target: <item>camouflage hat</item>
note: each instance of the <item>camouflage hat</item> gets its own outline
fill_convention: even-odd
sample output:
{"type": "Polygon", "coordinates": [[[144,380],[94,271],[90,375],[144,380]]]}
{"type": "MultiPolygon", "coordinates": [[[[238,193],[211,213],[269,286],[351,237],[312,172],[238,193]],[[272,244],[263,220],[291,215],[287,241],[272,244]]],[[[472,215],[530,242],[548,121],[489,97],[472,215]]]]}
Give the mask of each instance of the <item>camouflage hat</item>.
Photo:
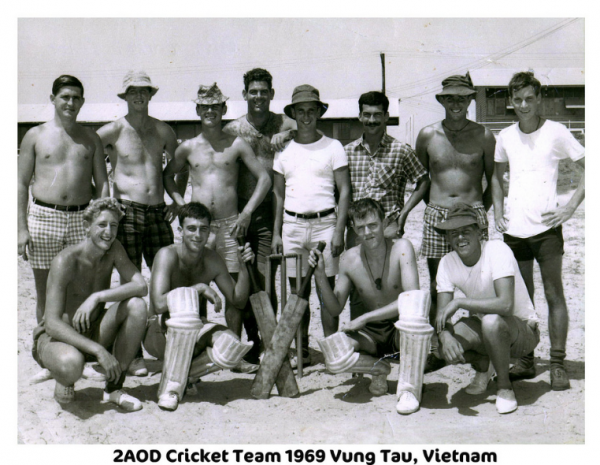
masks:
{"type": "Polygon", "coordinates": [[[197,104],[202,105],[212,105],[224,103],[228,100],[228,97],[224,96],[221,91],[218,87],[216,81],[212,86],[208,86],[200,85],[197,93],[198,97],[196,100],[192,100],[197,104]]]}
{"type": "Polygon", "coordinates": [[[474,88],[469,72],[467,72],[465,76],[459,75],[454,75],[449,77],[442,81],[443,90],[434,97],[440,102],[440,97],[446,95],[470,96],[476,94],[477,92],[474,88]]]}
{"type": "Polygon", "coordinates": [[[469,225],[474,224],[480,227],[476,210],[470,205],[463,203],[456,203],[448,212],[446,220],[440,223],[436,224],[434,229],[444,231],[457,229],[469,225]]]}
{"type": "Polygon", "coordinates": [[[124,99],[128,89],[131,87],[145,87],[150,89],[150,95],[151,97],[155,95],[159,89],[157,86],[153,85],[149,76],[145,71],[137,71],[129,70],[123,79],[122,89],[120,93],[116,94],[122,99],[124,99]]]}

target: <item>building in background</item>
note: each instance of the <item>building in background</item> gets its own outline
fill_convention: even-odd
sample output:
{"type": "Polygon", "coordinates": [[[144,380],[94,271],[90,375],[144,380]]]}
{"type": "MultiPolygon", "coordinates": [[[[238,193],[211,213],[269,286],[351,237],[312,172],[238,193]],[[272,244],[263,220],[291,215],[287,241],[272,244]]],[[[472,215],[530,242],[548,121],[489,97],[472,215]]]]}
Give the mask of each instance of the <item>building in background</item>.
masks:
{"type": "MultiPolygon", "coordinates": [[[[318,124],[318,128],[327,136],[337,139],[344,145],[362,136],[362,124],[358,119],[359,108],[357,99],[324,100],[329,104],[329,108],[318,124]]],[[[201,124],[195,110],[195,105],[191,102],[150,102],[149,115],[169,124],[175,131],[178,139],[182,141],[193,138],[201,132],[201,124]]],[[[78,117],[78,122],[96,129],[123,116],[127,113],[127,105],[124,101],[113,103],[86,103],[82,108],[78,117]]],[[[53,105],[49,104],[21,104],[18,108],[18,147],[26,133],[31,127],[53,119],[53,105]]],[[[223,118],[223,125],[247,113],[247,101],[233,101],[229,100],[227,104],[227,112],[223,118]]],[[[391,99],[389,109],[390,117],[388,123],[394,137],[399,124],[398,107],[398,100],[391,99]]],[[[283,113],[284,106],[288,104],[289,100],[273,100],[270,106],[272,112],[283,113]]]]}
{"type": "MultiPolygon", "coordinates": [[[[573,133],[585,134],[585,73],[583,68],[546,68],[533,70],[536,78],[542,83],[542,103],[540,116],[565,124],[573,133]]],[[[523,70],[517,69],[478,69],[469,71],[477,92],[475,100],[476,106],[476,121],[488,127],[496,134],[502,129],[512,124],[518,120],[508,98],[508,84],[513,74],[523,70]]]]}

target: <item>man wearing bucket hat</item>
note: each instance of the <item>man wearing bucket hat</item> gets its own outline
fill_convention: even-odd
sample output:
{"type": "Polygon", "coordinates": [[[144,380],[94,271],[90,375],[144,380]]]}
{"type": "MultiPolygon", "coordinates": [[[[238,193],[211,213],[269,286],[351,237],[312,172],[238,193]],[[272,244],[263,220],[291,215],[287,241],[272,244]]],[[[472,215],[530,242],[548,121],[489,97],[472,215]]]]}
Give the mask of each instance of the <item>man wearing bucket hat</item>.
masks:
{"type": "Polygon", "coordinates": [[[539,342],[540,335],[533,305],[511,249],[502,241],[482,241],[479,217],[475,208],[464,203],[457,203],[447,214],[446,220],[436,226],[441,233],[445,233],[453,251],[441,259],[437,275],[438,309],[435,325],[438,333],[441,354],[447,363],[471,363],[476,371],[475,377],[466,390],[467,394],[477,395],[484,394],[495,369],[497,376],[497,393],[496,406],[499,413],[509,413],[517,409],[517,402],[509,376],[509,363],[511,358],[519,358],[533,351],[539,342]],[[471,315],[453,324],[448,322],[459,309],[467,310],[471,315]],[[464,293],[466,298],[453,298],[456,288],[464,293]]]}
{"type": "MultiPolygon", "coordinates": [[[[143,257],[151,270],[156,253],[162,248],[173,243],[174,237],[170,222],[174,219],[177,205],[173,203],[167,207],[164,201],[164,189],[162,177],[164,153],[169,160],[173,155],[177,146],[176,135],[169,125],[148,115],[149,102],[159,89],[144,71],[130,71],[124,76],[121,90],[117,95],[127,103],[128,114],[123,117],[100,128],[98,134],[109,157],[113,171],[113,195],[123,206],[125,215],[120,223],[117,238],[124,247],[131,261],[141,270],[143,257]]],[[[148,373],[143,361],[142,351],[129,367],[130,374],[143,377],[148,373]]],[[[178,179],[178,190],[184,193],[187,182],[187,172],[178,179]]]]}
{"type": "MultiPolygon", "coordinates": [[[[296,136],[283,151],[277,154],[273,165],[274,173],[275,220],[272,247],[274,253],[301,253],[305,263],[312,248],[316,247],[319,241],[328,242],[323,254],[326,273],[333,288],[338,268],[339,257],[344,247],[344,236],[350,193],[350,185],[347,156],[340,142],[320,134],[317,129],[318,119],[327,111],[328,105],[320,100],[319,91],[311,85],[301,85],[294,89],[291,103],[284,108],[285,114],[296,121],[298,127],[296,136]],[[340,194],[336,212],[335,187],[340,194]]],[[[307,311],[302,323],[303,341],[303,361],[309,364],[308,339],[308,327],[311,311],[307,311]]],[[[337,331],[337,321],[322,309],[321,316],[325,336],[337,331]]],[[[295,264],[287,267],[291,287],[295,290],[297,278],[295,264]]]]}
{"type": "MultiPolygon", "coordinates": [[[[389,363],[380,359],[388,355],[396,354],[399,350],[397,332],[394,324],[398,319],[398,297],[402,292],[419,289],[419,279],[414,249],[409,240],[400,238],[395,241],[385,237],[385,211],[378,201],[367,198],[351,203],[349,211],[350,220],[360,244],[348,250],[340,258],[340,270],[334,289],[327,278],[321,252],[314,248],[310,253],[309,266],[316,266],[315,279],[321,290],[324,310],[333,318],[341,314],[352,289],[356,289],[363,305],[350,308],[350,322],[341,329],[351,338],[351,349],[356,355],[343,367],[329,359],[325,352],[327,368],[334,373],[347,372],[368,373],[373,376],[369,390],[372,394],[382,395],[388,392],[387,376],[390,372],[389,363]]],[[[324,348],[322,339],[318,344],[324,348]]]]}
{"type": "MultiPolygon", "coordinates": [[[[202,122],[202,132],[197,136],[181,144],[164,170],[163,177],[166,190],[176,203],[181,206],[185,205],[183,197],[178,191],[173,176],[187,165],[190,171],[192,190],[192,201],[202,203],[208,207],[213,218],[210,226],[211,234],[208,243],[209,247],[215,249],[224,260],[230,273],[236,279],[241,270],[237,256],[237,236],[245,236],[253,213],[266,196],[272,184],[267,171],[257,159],[248,143],[241,138],[224,132],[221,124],[222,118],[227,110],[226,102],[228,98],[224,96],[216,83],[210,86],[200,85],[195,103],[196,111],[202,122]],[[257,180],[256,185],[244,208],[238,214],[238,181],[239,167],[242,162],[257,180]]],[[[225,314],[228,327],[239,337],[241,333],[246,310],[237,308],[227,302],[225,314]]],[[[248,372],[258,370],[258,364],[245,364],[241,369],[248,372]]]]}
{"type": "MultiPolygon", "coordinates": [[[[467,119],[468,106],[476,93],[469,74],[450,76],[442,82],[443,90],[435,96],[445,110],[445,119],[424,128],[419,133],[416,144],[417,155],[425,168],[429,171],[431,182],[424,219],[421,255],[427,258],[430,280],[430,290],[432,298],[431,313],[431,322],[435,321],[436,303],[436,288],[435,279],[440,259],[452,249],[445,236],[435,230],[436,224],[445,219],[450,208],[457,202],[464,202],[474,207],[477,212],[483,236],[487,239],[487,211],[491,205],[491,182],[495,141],[493,134],[483,126],[467,119]],[[483,193],[482,180],[484,173],[487,181],[487,188],[483,193]]],[[[435,357],[437,342],[435,336],[432,341],[432,353],[428,361],[427,371],[444,363],[440,359],[435,357]]]]}

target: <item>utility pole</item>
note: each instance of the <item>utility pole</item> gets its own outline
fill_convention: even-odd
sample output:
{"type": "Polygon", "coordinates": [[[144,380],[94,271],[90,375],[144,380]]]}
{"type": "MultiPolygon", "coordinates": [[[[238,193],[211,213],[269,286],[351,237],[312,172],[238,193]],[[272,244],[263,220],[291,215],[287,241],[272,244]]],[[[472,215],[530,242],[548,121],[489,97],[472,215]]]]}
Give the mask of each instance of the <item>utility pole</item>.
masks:
{"type": "Polygon", "coordinates": [[[384,95],[386,91],[385,76],[385,55],[384,53],[380,53],[380,56],[382,68],[382,92],[384,95]]]}

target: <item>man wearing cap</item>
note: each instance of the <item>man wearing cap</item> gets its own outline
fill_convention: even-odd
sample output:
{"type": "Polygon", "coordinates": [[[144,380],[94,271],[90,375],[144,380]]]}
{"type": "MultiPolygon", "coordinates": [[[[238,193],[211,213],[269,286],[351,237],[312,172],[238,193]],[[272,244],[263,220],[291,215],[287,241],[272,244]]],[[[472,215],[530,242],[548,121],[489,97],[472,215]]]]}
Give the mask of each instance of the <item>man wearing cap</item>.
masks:
{"type": "Polygon", "coordinates": [[[445,233],[453,251],[441,259],[437,274],[438,309],[436,320],[441,355],[447,363],[471,363],[476,371],[474,379],[466,389],[467,394],[478,395],[485,393],[489,382],[495,370],[497,374],[497,392],[496,407],[499,413],[509,413],[517,409],[517,402],[509,377],[509,358],[518,358],[533,351],[539,341],[539,333],[533,305],[511,249],[503,241],[482,241],[480,217],[475,208],[464,203],[457,203],[448,213],[445,220],[437,224],[437,229],[445,233]],[[458,309],[468,310],[470,314],[453,325],[448,322],[458,309]],[[456,288],[464,293],[466,298],[453,298],[456,288]]]}
{"type": "MultiPolygon", "coordinates": [[[[282,114],[276,114],[270,111],[270,103],[276,91],[272,88],[272,76],[266,69],[255,68],[243,75],[244,88],[242,95],[247,104],[248,113],[228,123],[223,129],[226,133],[240,137],[250,145],[258,160],[273,181],[273,163],[276,151],[284,148],[286,142],[293,137],[296,124],[294,120],[282,114]]],[[[252,214],[246,237],[257,257],[254,267],[260,281],[261,289],[265,288],[265,271],[266,257],[271,254],[271,247],[274,218],[273,212],[272,191],[270,191],[252,214]]],[[[237,190],[238,198],[238,210],[243,211],[255,189],[257,180],[245,165],[240,165],[237,190]]],[[[244,324],[249,340],[254,341],[254,346],[245,359],[251,363],[257,364],[260,350],[260,341],[257,324],[248,302],[244,324]]],[[[275,290],[276,262],[272,262],[271,278],[272,277],[271,289],[275,290]]],[[[277,309],[277,295],[274,291],[270,294],[273,308],[277,309]]]]}
{"type": "MultiPolygon", "coordinates": [[[[559,391],[569,389],[570,383],[564,365],[569,317],[563,290],[562,275],[562,256],[565,251],[561,225],[570,218],[583,200],[585,195],[585,176],[581,177],[576,190],[568,202],[561,207],[558,202],[557,189],[559,160],[569,158],[585,170],[585,149],[563,124],[539,117],[538,110],[542,103],[541,84],[531,72],[521,72],[514,75],[509,84],[509,95],[519,122],[501,131],[499,135],[495,153],[494,194],[494,210],[497,230],[504,233],[504,240],[514,253],[531,297],[534,293],[533,260],[538,261],[549,312],[550,358],[551,389],[559,391]],[[504,219],[504,201],[503,176],[510,164],[510,186],[508,198],[509,217],[504,219]]],[[[512,380],[534,378],[536,374],[533,351],[510,368],[512,380]]]]}
{"type": "MultiPolygon", "coordinates": [[[[477,212],[484,240],[488,237],[487,211],[492,204],[491,191],[491,182],[495,141],[493,134],[483,126],[467,119],[467,113],[470,102],[476,93],[468,72],[466,76],[451,76],[442,82],[443,90],[435,97],[445,109],[445,119],[424,128],[419,133],[416,144],[417,157],[430,174],[431,183],[424,218],[423,236],[421,255],[427,258],[430,280],[430,291],[432,296],[431,315],[431,322],[435,321],[436,303],[436,275],[440,259],[452,249],[445,236],[435,230],[436,224],[444,220],[450,208],[457,202],[463,202],[474,207],[477,212]],[[487,188],[483,193],[482,180],[484,173],[487,181],[487,188]]],[[[435,357],[436,338],[432,339],[433,352],[428,363],[428,371],[431,365],[440,365],[440,360],[435,357]]]]}
{"type": "MultiPolygon", "coordinates": [[[[326,274],[333,288],[338,268],[339,257],[344,247],[344,236],[350,193],[350,185],[347,156],[340,142],[320,134],[317,130],[317,121],[327,111],[328,105],[320,101],[319,91],[311,85],[300,85],[293,90],[292,103],[284,107],[285,114],[296,121],[298,128],[296,136],[283,151],[277,154],[273,166],[274,172],[275,221],[272,248],[274,253],[297,253],[302,255],[306,264],[309,252],[322,240],[328,242],[323,254],[326,274]],[[336,187],[339,193],[337,208],[334,193],[336,187]]],[[[337,320],[321,307],[321,315],[324,332],[327,336],[337,331],[337,320]]],[[[303,359],[308,365],[308,325],[311,313],[307,310],[303,323],[303,359]]],[[[296,288],[296,274],[295,263],[288,267],[291,288],[296,288]]]]}
{"type": "MultiPolygon", "coordinates": [[[[213,218],[210,226],[211,232],[209,247],[214,248],[225,261],[229,272],[236,279],[240,269],[237,253],[237,236],[245,236],[253,213],[263,200],[272,184],[267,172],[255,156],[250,146],[241,138],[225,133],[221,126],[222,117],[227,111],[226,102],[228,98],[224,96],[215,82],[212,86],[199,86],[196,111],[202,122],[202,134],[181,144],[164,170],[163,177],[166,190],[176,203],[181,206],[185,204],[183,197],[177,190],[173,176],[188,164],[191,176],[192,201],[202,203],[207,206],[213,218]],[[238,199],[237,195],[239,167],[242,162],[257,180],[256,187],[242,211],[238,213],[238,199]]],[[[228,327],[240,337],[245,312],[227,303],[225,315],[228,327]]],[[[247,367],[255,371],[259,366],[247,367]]]]}
{"type": "MultiPolygon", "coordinates": [[[[100,128],[98,132],[104,147],[109,156],[114,176],[113,195],[123,206],[125,214],[119,225],[117,238],[124,247],[130,259],[140,271],[143,257],[151,270],[156,253],[162,248],[175,242],[170,222],[174,219],[177,205],[173,203],[167,207],[164,201],[164,190],[162,176],[164,152],[170,160],[177,146],[176,134],[169,125],[148,115],[149,102],[159,89],[144,71],[130,71],[124,77],[121,92],[116,95],[127,102],[128,113],[123,117],[100,128]]],[[[130,374],[143,377],[148,373],[143,361],[143,354],[141,350],[129,369],[130,374]]],[[[178,191],[184,193],[187,182],[187,173],[178,179],[178,191]]]]}
{"type": "Polygon", "coordinates": [[[54,119],[29,130],[22,141],[18,161],[18,253],[30,261],[33,271],[36,289],[36,317],[39,324],[44,316],[46,303],[46,285],[52,259],[65,247],[79,243],[85,236],[83,221],[83,212],[93,196],[93,180],[97,195],[101,197],[109,196],[109,186],[101,142],[94,131],[77,123],[77,116],[84,103],[84,91],[82,83],[75,77],[63,74],[54,81],[50,100],[54,108],[54,119]],[[29,190],[32,179],[36,179],[32,187],[32,202],[29,206],[29,190]]]}

